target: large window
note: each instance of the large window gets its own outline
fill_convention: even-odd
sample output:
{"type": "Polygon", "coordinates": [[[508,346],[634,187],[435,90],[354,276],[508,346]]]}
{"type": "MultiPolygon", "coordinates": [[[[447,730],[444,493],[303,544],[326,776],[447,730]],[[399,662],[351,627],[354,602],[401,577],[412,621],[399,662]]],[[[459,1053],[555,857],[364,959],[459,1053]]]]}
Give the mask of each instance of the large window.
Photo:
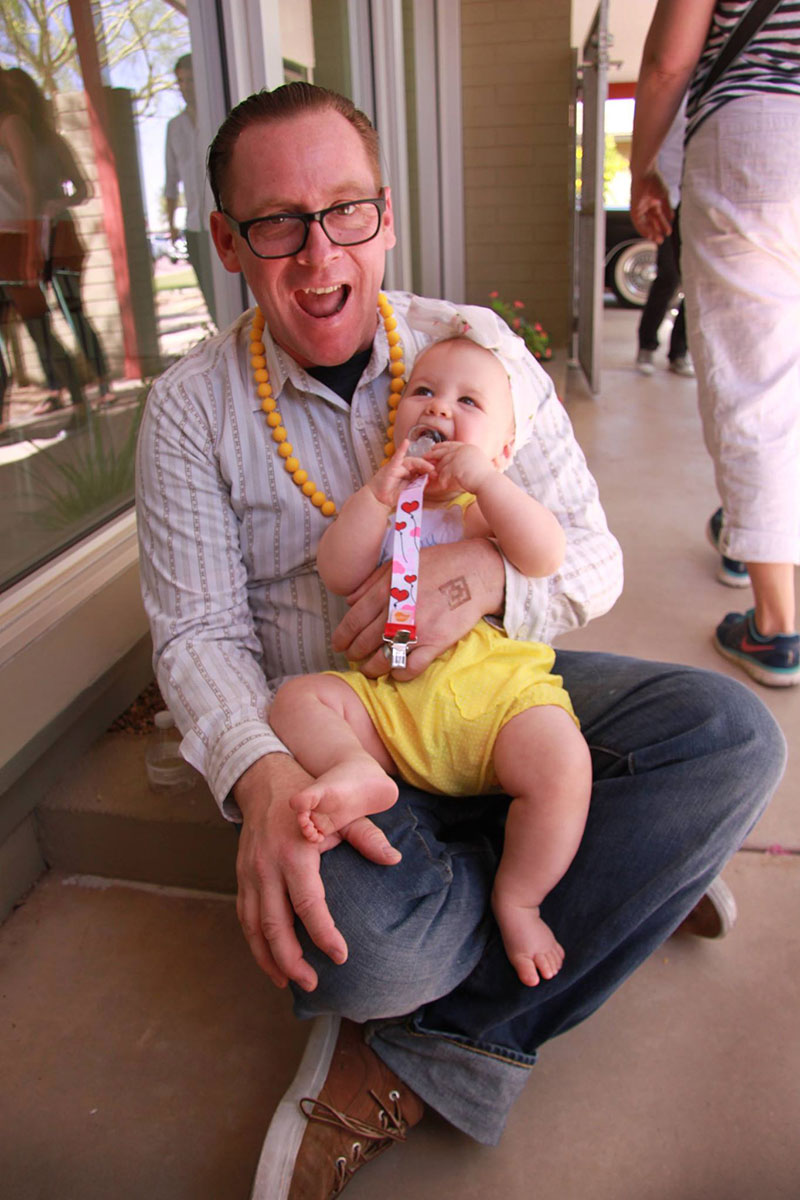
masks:
{"type": "Polygon", "coordinates": [[[0,589],[7,586],[132,503],[135,433],[149,381],[176,357],[214,330],[214,296],[203,181],[205,146],[196,131],[191,48],[185,2],[158,0],[22,0],[0,7],[0,321],[0,496],[0,589]]]}
{"type": "Polygon", "coordinates": [[[190,347],[233,319],[248,301],[238,278],[227,274],[212,253],[208,231],[209,194],[204,173],[206,147],[228,106],[260,87],[303,78],[348,93],[379,125],[399,236],[387,267],[386,285],[460,297],[463,287],[460,172],[445,185],[438,180],[442,146],[461,146],[456,119],[441,103],[449,90],[438,82],[437,28],[458,43],[457,0],[225,0],[215,7],[196,0],[17,0],[0,10],[0,592],[132,504],[135,436],[150,381],[190,347]],[[443,267],[442,232],[455,247],[458,273],[443,267]],[[421,127],[414,97],[425,91],[421,127]]]}

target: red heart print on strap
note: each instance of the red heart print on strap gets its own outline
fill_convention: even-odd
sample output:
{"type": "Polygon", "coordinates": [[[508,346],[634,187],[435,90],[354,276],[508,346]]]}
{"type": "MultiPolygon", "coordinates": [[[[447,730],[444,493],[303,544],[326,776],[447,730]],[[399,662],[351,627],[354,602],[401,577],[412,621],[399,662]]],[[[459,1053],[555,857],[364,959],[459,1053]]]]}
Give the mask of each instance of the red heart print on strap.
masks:
{"type": "Polygon", "coordinates": [[[419,569],[419,540],[421,536],[420,522],[423,516],[423,494],[428,476],[420,476],[413,480],[400,494],[395,508],[392,547],[392,571],[389,602],[383,637],[386,652],[393,668],[406,666],[408,650],[416,644],[416,609],[415,594],[419,569]]]}

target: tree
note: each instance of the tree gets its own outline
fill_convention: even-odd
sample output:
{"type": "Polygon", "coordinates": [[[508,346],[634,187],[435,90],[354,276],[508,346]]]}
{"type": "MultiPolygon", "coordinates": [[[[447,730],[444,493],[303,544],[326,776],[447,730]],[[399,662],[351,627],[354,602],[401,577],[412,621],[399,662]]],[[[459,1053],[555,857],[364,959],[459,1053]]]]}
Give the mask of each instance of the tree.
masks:
{"type": "MultiPolygon", "coordinates": [[[[189,49],[188,28],[185,5],[179,0],[93,0],[100,62],[110,82],[131,89],[134,99],[134,110],[137,117],[147,116],[155,112],[158,95],[175,86],[174,63],[181,51],[189,49]]],[[[0,66],[20,66],[30,73],[48,95],[63,91],[82,90],[83,85],[70,14],[69,0],[3,0],[0,9],[0,66]]]]}
{"type": "MultiPolygon", "coordinates": [[[[628,158],[620,151],[615,138],[612,134],[606,132],[604,145],[603,190],[604,201],[608,201],[616,179],[618,175],[630,175],[630,163],[628,158]]],[[[576,147],[576,163],[575,168],[576,196],[579,201],[581,193],[583,148],[579,143],[576,147]]]]}

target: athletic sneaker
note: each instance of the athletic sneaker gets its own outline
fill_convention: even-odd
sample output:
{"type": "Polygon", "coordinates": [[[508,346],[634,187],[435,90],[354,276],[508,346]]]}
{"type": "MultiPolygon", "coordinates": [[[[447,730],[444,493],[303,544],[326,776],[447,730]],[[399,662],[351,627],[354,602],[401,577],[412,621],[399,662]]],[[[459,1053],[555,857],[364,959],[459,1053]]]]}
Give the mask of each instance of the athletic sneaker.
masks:
{"type": "Polygon", "coordinates": [[[741,667],[752,677],[766,686],[779,687],[793,686],[800,683],[800,634],[775,634],[766,638],[758,632],[755,623],[754,610],[750,609],[746,614],[729,613],[717,628],[714,637],[715,648],[725,657],[741,667]]]}
{"type": "MultiPolygon", "coordinates": [[[[728,586],[735,587],[749,587],[750,581],[746,563],[721,555],[721,561],[717,573],[718,580],[728,586]]],[[[707,531],[708,540],[719,552],[719,546],[723,517],[723,511],[720,506],[712,515],[708,522],[707,531]]]]}
{"type": "Polygon", "coordinates": [[[695,378],[695,370],[691,361],[687,355],[669,360],[669,370],[677,375],[688,378],[695,378]]]}
{"type": "Polygon", "coordinates": [[[640,348],[637,355],[636,362],[637,367],[640,373],[649,376],[654,373],[654,365],[653,361],[654,351],[640,348]]]}

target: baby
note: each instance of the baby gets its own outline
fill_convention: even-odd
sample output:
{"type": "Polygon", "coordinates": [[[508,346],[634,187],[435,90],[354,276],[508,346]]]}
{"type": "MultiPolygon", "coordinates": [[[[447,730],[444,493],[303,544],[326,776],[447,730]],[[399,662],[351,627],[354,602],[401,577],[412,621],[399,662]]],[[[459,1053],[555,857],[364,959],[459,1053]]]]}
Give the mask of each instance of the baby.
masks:
{"type": "MultiPolygon", "coordinates": [[[[368,679],[356,669],[295,678],[282,685],[270,711],[270,726],[316,781],[290,799],[306,838],[317,842],[359,817],[389,809],[399,795],[395,775],[423,790],[452,796],[499,792],[510,796],[503,851],[493,888],[492,906],[509,960],[526,986],[555,976],[565,953],[539,912],[543,899],[566,872],[578,848],[587,816],[591,784],[590,756],[560,677],[551,674],[554,650],[542,644],[514,640],[483,621],[412,680],[368,679]]],[[[514,399],[508,372],[497,353],[464,336],[437,341],[418,356],[396,412],[394,456],[346,503],[318,544],[317,570],[330,591],[348,596],[385,558],[391,559],[397,499],[415,478],[426,476],[421,528],[426,545],[477,537],[494,539],[505,557],[525,576],[545,577],[557,571],[563,559],[566,538],[555,516],[504,474],[519,443],[520,423],[533,424],[516,374],[514,399]],[[445,439],[419,457],[407,454],[410,432],[419,426],[445,439]]]]}

